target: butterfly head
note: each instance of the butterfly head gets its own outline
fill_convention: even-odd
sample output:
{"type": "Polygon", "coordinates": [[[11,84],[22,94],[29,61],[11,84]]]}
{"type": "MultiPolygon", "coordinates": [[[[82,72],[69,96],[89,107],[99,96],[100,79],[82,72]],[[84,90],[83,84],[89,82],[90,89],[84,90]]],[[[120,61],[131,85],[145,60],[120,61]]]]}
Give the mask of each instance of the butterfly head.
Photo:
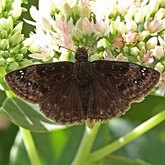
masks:
{"type": "Polygon", "coordinates": [[[86,49],[84,48],[78,48],[77,53],[76,51],[75,59],[78,61],[88,61],[88,53],[86,49]]]}

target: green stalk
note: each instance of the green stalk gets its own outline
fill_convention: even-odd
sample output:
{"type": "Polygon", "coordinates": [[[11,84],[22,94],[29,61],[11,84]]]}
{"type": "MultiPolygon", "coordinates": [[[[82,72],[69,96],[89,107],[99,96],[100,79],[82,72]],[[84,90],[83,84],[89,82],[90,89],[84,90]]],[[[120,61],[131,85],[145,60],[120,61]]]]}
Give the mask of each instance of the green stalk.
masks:
{"type": "Polygon", "coordinates": [[[21,127],[19,127],[24,143],[26,150],[28,154],[29,158],[31,162],[31,165],[41,165],[41,163],[36,149],[32,136],[30,131],[21,127]]]}
{"type": "Polygon", "coordinates": [[[165,120],[165,110],[164,110],[143,123],[144,124],[142,124],[138,126],[133,130],[124,136],[120,138],[116,141],[98,150],[94,152],[89,155],[89,161],[95,161],[99,160],[108,155],[119,149],[133,140],[142,135],[146,132],[148,131],[160,123],[165,120]]]}
{"type": "Polygon", "coordinates": [[[88,156],[89,156],[90,151],[96,136],[100,126],[100,123],[95,123],[94,127],[91,129],[90,129],[86,127],[83,137],[83,138],[80,145],[77,153],[74,160],[73,161],[71,165],[80,165],[85,164],[86,161],[88,156]]]}

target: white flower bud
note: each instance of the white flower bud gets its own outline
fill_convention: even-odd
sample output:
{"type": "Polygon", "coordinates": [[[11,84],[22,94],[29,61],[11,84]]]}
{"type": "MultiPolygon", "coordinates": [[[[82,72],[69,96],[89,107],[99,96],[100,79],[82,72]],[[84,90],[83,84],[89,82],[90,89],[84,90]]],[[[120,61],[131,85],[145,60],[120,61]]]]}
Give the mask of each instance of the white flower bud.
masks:
{"type": "Polygon", "coordinates": [[[0,49],[4,50],[9,48],[9,43],[8,39],[2,39],[0,42],[0,49]]]}
{"type": "Polygon", "coordinates": [[[159,36],[158,37],[158,40],[160,44],[164,49],[165,47],[165,40],[162,40],[164,39],[159,36]]]}
{"type": "Polygon", "coordinates": [[[160,71],[158,72],[163,72],[164,68],[164,67],[159,61],[155,66],[155,70],[160,71]]]}
{"type": "Polygon", "coordinates": [[[153,37],[149,39],[146,43],[146,47],[148,50],[151,49],[155,48],[155,46],[157,46],[158,41],[157,37],[153,37]]]}
{"type": "Polygon", "coordinates": [[[159,4],[160,4],[159,0],[150,0],[149,3],[148,7],[149,5],[149,13],[150,15],[157,12],[158,8],[159,8],[159,4]]]}
{"type": "Polygon", "coordinates": [[[142,23],[144,21],[145,15],[143,11],[144,10],[139,10],[135,15],[134,19],[137,24],[142,23]]]}
{"type": "Polygon", "coordinates": [[[132,55],[133,55],[137,56],[140,52],[140,50],[136,47],[134,47],[130,49],[131,56],[132,55]]]}
{"type": "Polygon", "coordinates": [[[12,10],[10,10],[12,11],[8,13],[15,19],[17,19],[21,16],[22,12],[22,9],[20,5],[19,7],[17,7],[12,10]]]}
{"type": "Polygon", "coordinates": [[[160,60],[165,54],[165,53],[162,46],[157,46],[153,49],[153,53],[154,57],[155,57],[160,60]]]}
{"type": "Polygon", "coordinates": [[[9,33],[13,28],[13,20],[11,16],[9,16],[6,20],[6,28],[5,28],[9,33]]]}
{"type": "Polygon", "coordinates": [[[155,15],[155,19],[160,20],[164,18],[165,16],[165,9],[164,8],[160,8],[156,13],[155,15]]]}
{"type": "Polygon", "coordinates": [[[14,26],[13,33],[20,32],[22,31],[23,26],[23,22],[18,23],[15,27],[14,26]]]}
{"type": "Polygon", "coordinates": [[[11,46],[14,46],[18,44],[23,40],[24,36],[24,35],[19,32],[17,32],[10,38],[11,46]]]}

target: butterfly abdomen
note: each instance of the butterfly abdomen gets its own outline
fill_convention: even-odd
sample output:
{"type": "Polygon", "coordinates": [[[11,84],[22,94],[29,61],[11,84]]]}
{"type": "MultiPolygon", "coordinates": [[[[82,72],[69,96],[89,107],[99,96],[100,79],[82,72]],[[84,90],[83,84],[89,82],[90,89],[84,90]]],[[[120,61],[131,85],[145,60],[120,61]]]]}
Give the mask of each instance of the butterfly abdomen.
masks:
{"type": "Polygon", "coordinates": [[[92,71],[91,67],[90,62],[86,61],[83,61],[79,62],[79,61],[75,63],[74,70],[75,77],[79,90],[81,98],[82,106],[83,110],[85,114],[87,113],[87,109],[89,97],[89,88],[91,81],[91,77],[92,71]]]}

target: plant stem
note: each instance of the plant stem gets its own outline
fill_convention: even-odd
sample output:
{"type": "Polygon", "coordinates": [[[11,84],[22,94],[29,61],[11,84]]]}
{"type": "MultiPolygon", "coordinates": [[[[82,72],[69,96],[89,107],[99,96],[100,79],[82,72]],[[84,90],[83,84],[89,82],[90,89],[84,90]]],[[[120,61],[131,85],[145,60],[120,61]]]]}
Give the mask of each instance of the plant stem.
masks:
{"type": "Polygon", "coordinates": [[[100,126],[100,123],[95,123],[94,127],[91,129],[90,129],[86,127],[83,137],[83,138],[80,145],[77,153],[74,160],[73,161],[71,165],[80,165],[85,164],[85,160],[86,161],[88,156],[89,156],[90,151],[96,136],[100,126]]]}
{"type": "Polygon", "coordinates": [[[133,140],[140,136],[154,127],[160,123],[165,120],[165,110],[164,110],[143,123],[135,128],[135,129],[128,133],[124,136],[120,138],[116,141],[98,150],[94,152],[89,155],[89,161],[94,161],[99,160],[108,155],[112,153],[128,143],[133,140]]]}
{"type": "Polygon", "coordinates": [[[41,165],[41,163],[36,149],[32,136],[30,131],[21,127],[19,127],[24,143],[25,147],[27,152],[32,165],[41,165]]]}

